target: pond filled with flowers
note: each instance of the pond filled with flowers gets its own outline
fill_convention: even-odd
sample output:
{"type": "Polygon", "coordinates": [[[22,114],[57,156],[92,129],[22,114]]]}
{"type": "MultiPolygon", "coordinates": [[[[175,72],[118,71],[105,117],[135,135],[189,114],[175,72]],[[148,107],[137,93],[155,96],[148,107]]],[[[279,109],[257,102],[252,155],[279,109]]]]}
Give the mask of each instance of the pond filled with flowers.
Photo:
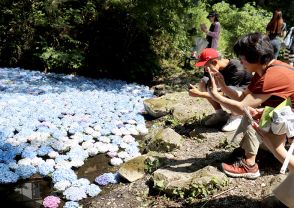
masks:
{"type": "MultiPolygon", "coordinates": [[[[78,171],[92,158],[98,157],[90,165],[94,174],[101,164],[101,170],[109,163],[113,166],[117,166],[134,157],[140,155],[139,145],[135,138],[136,136],[146,134],[148,130],[145,125],[145,121],[142,115],[143,109],[143,100],[154,96],[148,87],[132,83],[128,83],[118,80],[98,79],[89,79],[72,75],[52,74],[46,74],[36,71],[31,71],[18,68],[0,68],[0,173],[1,190],[10,190],[6,187],[13,186],[17,191],[17,184],[21,183],[32,187],[31,179],[42,178],[36,186],[43,187],[43,194],[48,193],[48,197],[39,196],[44,207],[78,207],[81,200],[90,197],[96,197],[101,191],[101,186],[118,182],[119,176],[114,172],[97,172],[97,178],[83,176],[83,171],[78,171]],[[108,156],[104,159],[98,156],[102,154],[108,156]]],[[[35,194],[32,188],[30,195],[35,194]]]]}

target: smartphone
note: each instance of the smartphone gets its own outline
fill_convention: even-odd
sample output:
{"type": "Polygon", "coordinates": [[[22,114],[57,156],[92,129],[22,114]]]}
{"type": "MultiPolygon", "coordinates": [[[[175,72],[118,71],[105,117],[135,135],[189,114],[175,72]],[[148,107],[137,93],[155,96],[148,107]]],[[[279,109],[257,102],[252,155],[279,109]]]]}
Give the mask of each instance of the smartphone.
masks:
{"type": "Polygon", "coordinates": [[[250,114],[247,107],[244,107],[243,110],[245,114],[249,120],[252,125],[254,121],[254,120],[250,114]]]}

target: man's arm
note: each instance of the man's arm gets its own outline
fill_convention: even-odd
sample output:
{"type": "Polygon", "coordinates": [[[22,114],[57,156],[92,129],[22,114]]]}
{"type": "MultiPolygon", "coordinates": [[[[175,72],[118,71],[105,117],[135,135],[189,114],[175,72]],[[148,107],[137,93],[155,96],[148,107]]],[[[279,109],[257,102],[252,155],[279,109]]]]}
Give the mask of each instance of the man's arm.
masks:
{"type": "Polygon", "coordinates": [[[234,100],[220,95],[219,93],[211,92],[211,96],[213,100],[214,100],[226,108],[237,114],[242,115],[243,113],[243,108],[247,106],[253,107],[257,107],[259,106],[271,96],[270,94],[247,94],[243,100],[241,101],[234,100]]]}

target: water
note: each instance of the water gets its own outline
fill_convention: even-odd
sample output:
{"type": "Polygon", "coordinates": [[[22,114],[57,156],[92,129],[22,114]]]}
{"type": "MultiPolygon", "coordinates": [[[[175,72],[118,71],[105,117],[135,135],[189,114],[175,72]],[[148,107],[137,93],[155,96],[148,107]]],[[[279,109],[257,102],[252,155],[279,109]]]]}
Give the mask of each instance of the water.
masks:
{"type": "MultiPolygon", "coordinates": [[[[38,208],[42,207],[42,202],[45,197],[49,195],[55,195],[51,182],[51,178],[44,178],[38,175],[35,175],[28,180],[24,181],[20,181],[15,184],[0,185],[0,198],[1,202],[6,204],[6,206],[1,205],[0,207],[6,208],[10,207],[17,208],[38,208]]],[[[106,172],[116,172],[118,167],[110,166],[109,164],[110,158],[103,154],[99,154],[86,160],[84,165],[75,171],[77,172],[78,178],[87,178],[92,184],[96,177],[106,172]]],[[[100,187],[102,190],[102,194],[108,193],[110,191],[112,186],[106,187],[100,187]]],[[[82,202],[79,203],[82,204],[82,202]]]]}

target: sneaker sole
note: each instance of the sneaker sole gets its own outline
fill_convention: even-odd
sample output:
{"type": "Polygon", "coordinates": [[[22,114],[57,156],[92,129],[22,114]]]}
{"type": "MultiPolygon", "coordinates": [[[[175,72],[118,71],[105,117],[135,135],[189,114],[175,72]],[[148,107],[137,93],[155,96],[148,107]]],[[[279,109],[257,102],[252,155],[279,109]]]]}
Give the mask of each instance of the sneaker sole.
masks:
{"type": "Polygon", "coordinates": [[[255,173],[246,173],[240,174],[228,172],[229,171],[224,170],[223,165],[222,168],[225,174],[232,177],[239,178],[255,179],[259,177],[260,177],[260,173],[259,171],[255,173]]]}

